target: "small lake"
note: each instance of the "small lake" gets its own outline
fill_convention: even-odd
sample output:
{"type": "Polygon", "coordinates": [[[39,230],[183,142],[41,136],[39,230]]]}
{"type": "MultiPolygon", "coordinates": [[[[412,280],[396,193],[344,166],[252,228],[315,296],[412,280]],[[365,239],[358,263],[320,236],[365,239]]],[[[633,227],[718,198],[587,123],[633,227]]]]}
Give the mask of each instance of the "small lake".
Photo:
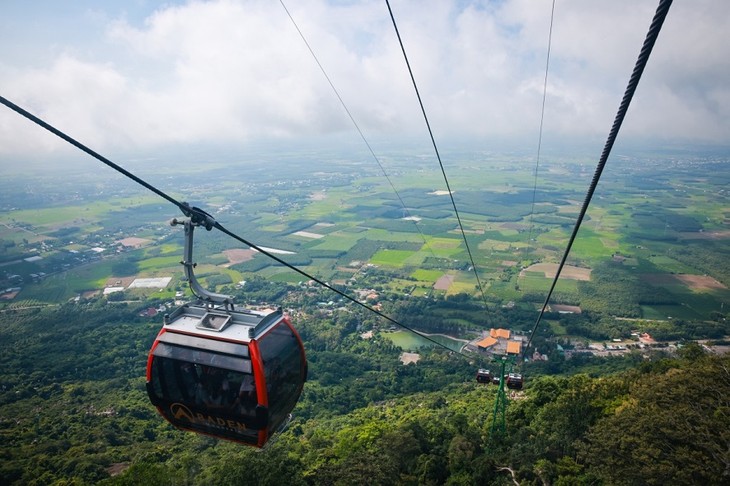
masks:
{"type": "MultiPolygon", "coordinates": [[[[401,330],[400,331],[379,333],[380,335],[392,341],[395,345],[400,347],[405,351],[416,351],[422,347],[434,347],[434,343],[409,331],[401,330]]],[[[430,335],[429,338],[453,350],[458,352],[465,343],[442,335],[430,335]]]]}

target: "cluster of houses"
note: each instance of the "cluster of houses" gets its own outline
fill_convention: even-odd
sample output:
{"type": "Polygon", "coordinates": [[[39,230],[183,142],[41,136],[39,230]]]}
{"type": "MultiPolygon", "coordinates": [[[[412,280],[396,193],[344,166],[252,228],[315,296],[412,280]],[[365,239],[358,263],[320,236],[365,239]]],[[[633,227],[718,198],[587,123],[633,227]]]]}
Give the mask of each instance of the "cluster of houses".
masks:
{"type": "Polygon", "coordinates": [[[522,351],[522,342],[523,337],[514,333],[507,329],[498,328],[496,329],[492,328],[486,335],[472,341],[465,346],[466,350],[480,354],[492,356],[496,355],[519,356],[522,351]]]}

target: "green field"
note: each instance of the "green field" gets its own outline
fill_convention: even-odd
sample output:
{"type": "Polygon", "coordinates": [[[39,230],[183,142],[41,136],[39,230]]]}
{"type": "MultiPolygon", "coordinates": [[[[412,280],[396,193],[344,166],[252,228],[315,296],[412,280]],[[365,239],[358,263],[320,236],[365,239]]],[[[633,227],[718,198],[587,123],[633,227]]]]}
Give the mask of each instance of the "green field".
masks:
{"type": "MultiPolygon", "coordinates": [[[[537,291],[546,292],[551,286],[553,279],[545,278],[543,274],[532,272],[527,272],[525,276],[519,278],[519,284],[523,291],[528,291],[532,292],[537,291]]],[[[558,292],[569,292],[567,293],[577,292],[578,282],[579,281],[567,279],[559,279],[555,289],[558,292]]]]}
{"type": "Polygon", "coordinates": [[[159,199],[152,194],[128,198],[117,198],[109,200],[101,200],[93,201],[93,204],[86,203],[75,205],[38,209],[18,209],[0,216],[0,223],[10,224],[14,221],[21,221],[37,227],[58,228],[65,226],[88,226],[89,222],[97,221],[111,212],[151,204],[159,204],[159,199]]]}
{"type": "MultiPolygon", "coordinates": [[[[393,179],[408,210],[404,210],[378,168],[348,161],[321,179],[300,166],[272,182],[269,175],[253,175],[244,191],[236,180],[197,166],[194,170],[220,189],[214,193],[187,185],[185,197],[208,209],[252,242],[295,252],[290,258],[313,276],[354,286],[416,296],[464,293],[479,297],[470,263],[448,196],[430,194],[443,186],[440,171],[423,167],[418,157],[400,154],[393,179]],[[458,276],[447,291],[433,291],[433,284],[446,272],[458,276]],[[324,235],[317,239],[292,235],[299,230],[324,235]],[[408,213],[421,218],[417,225],[402,218],[408,213]]],[[[730,287],[730,271],[723,256],[730,251],[726,232],[727,202],[716,196],[723,180],[713,164],[692,160],[692,175],[678,163],[668,169],[661,156],[636,163],[616,162],[615,180],[602,181],[600,196],[594,199],[567,262],[596,268],[620,255],[619,267],[647,289],[656,305],[643,305],[641,313],[659,318],[708,319],[730,307],[730,293],[722,290],[693,290],[677,280],[649,285],[643,274],[709,275],[730,287]],[[666,191],[675,181],[682,190],[666,191]]],[[[0,247],[0,261],[17,261],[3,267],[7,279],[0,287],[14,287],[10,274],[23,275],[23,291],[18,298],[36,298],[45,302],[64,301],[84,290],[101,288],[115,271],[126,276],[181,275],[181,234],[160,222],[175,211],[142,190],[119,190],[118,183],[85,176],[77,184],[79,197],[63,204],[49,198],[47,206],[13,209],[0,215],[0,247]],[[151,240],[143,249],[118,248],[118,240],[133,236],[151,240]],[[88,263],[99,256],[90,250],[98,245],[106,249],[100,262],[88,263]],[[28,278],[39,271],[50,275],[44,280],[28,278]],[[30,255],[42,255],[42,261],[22,261],[30,255]]],[[[576,161],[555,160],[539,179],[534,214],[530,215],[533,181],[508,157],[464,153],[451,163],[457,203],[477,271],[488,294],[499,300],[529,305],[546,293],[553,280],[535,272],[518,278],[519,272],[533,263],[560,261],[585,188],[584,181],[575,179],[576,161]]],[[[220,233],[200,233],[196,248],[197,273],[210,275],[211,282],[236,281],[257,276],[278,282],[299,283],[304,277],[260,255],[229,270],[220,266],[228,261],[223,251],[239,246],[220,233]]],[[[561,278],[556,290],[562,299],[578,302],[583,298],[580,282],[561,278]]],[[[49,179],[46,183],[51,189],[58,181],[49,179]]],[[[21,182],[7,187],[26,187],[21,182]]],[[[32,187],[43,187],[35,179],[32,187]]]]}
{"type": "Polygon", "coordinates": [[[701,315],[689,308],[679,305],[653,305],[651,306],[641,306],[642,316],[647,319],[656,319],[660,320],[673,319],[702,319],[701,315]]]}
{"type": "Polygon", "coordinates": [[[379,251],[371,258],[370,263],[377,265],[385,265],[395,267],[402,267],[408,258],[413,256],[414,252],[398,250],[391,250],[385,249],[379,251]]]}
{"type": "Polygon", "coordinates": [[[325,250],[348,251],[364,236],[356,234],[350,234],[339,232],[336,234],[332,234],[328,235],[324,238],[317,240],[315,245],[310,248],[314,250],[325,250]]]}
{"type": "Polygon", "coordinates": [[[152,273],[165,270],[174,269],[182,271],[182,266],[180,265],[181,257],[180,255],[175,255],[171,256],[166,256],[149,258],[141,260],[138,264],[139,272],[152,273]]]}
{"type": "Polygon", "coordinates": [[[430,270],[418,269],[411,274],[411,278],[412,277],[419,281],[424,282],[429,282],[433,283],[434,282],[443,275],[443,272],[438,270],[430,270]]]}

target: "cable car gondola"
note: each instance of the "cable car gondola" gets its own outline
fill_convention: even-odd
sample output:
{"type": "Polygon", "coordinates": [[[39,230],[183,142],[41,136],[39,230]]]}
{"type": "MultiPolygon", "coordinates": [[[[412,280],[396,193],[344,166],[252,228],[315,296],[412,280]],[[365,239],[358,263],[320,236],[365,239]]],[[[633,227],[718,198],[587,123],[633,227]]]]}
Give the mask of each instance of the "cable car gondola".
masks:
{"type": "Polygon", "coordinates": [[[522,389],[523,383],[523,379],[522,374],[516,373],[509,373],[506,378],[506,383],[507,388],[514,389],[522,389]]]}
{"type": "Polygon", "coordinates": [[[263,448],[271,435],[287,424],[302,391],[307,372],[307,365],[302,341],[289,319],[281,310],[266,314],[235,306],[229,296],[209,292],[201,287],[193,275],[192,252],[193,230],[197,223],[184,220],[186,238],[184,268],[192,290],[199,298],[198,302],[185,304],[165,317],[163,326],[153,344],[148,357],[146,379],[149,398],[164,418],[178,428],[263,448]]]}
{"type": "Polygon", "coordinates": [[[492,376],[489,370],[479,368],[476,374],[476,380],[478,383],[489,384],[492,382],[492,376]]]}

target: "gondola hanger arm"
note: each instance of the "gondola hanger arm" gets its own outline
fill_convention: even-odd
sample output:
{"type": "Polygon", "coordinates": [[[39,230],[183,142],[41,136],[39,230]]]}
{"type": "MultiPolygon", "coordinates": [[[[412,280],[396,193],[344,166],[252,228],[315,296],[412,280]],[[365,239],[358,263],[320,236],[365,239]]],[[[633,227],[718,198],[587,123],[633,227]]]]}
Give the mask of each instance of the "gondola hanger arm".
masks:
{"type": "Polygon", "coordinates": [[[188,208],[190,208],[190,219],[180,220],[174,219],[170,222],[171,226],[184,225],[185,235],[184,254],[184,258],[181,263],[184,267],[184,271],[190,287],[194,295],[203,301],[212,304],[220,304],[224,305],[232,310],[234,305],[234,298],[228,295],[212,292],[204,288],[197,279],[194,273],[194,268],[196,265],[193,261],[193,246],[194,228],[197,226],[202,226],[209,230],[214,226],[215,220],[207,213],[197,208],[192,208],[186,203],[182,203],[188,208]]]}

